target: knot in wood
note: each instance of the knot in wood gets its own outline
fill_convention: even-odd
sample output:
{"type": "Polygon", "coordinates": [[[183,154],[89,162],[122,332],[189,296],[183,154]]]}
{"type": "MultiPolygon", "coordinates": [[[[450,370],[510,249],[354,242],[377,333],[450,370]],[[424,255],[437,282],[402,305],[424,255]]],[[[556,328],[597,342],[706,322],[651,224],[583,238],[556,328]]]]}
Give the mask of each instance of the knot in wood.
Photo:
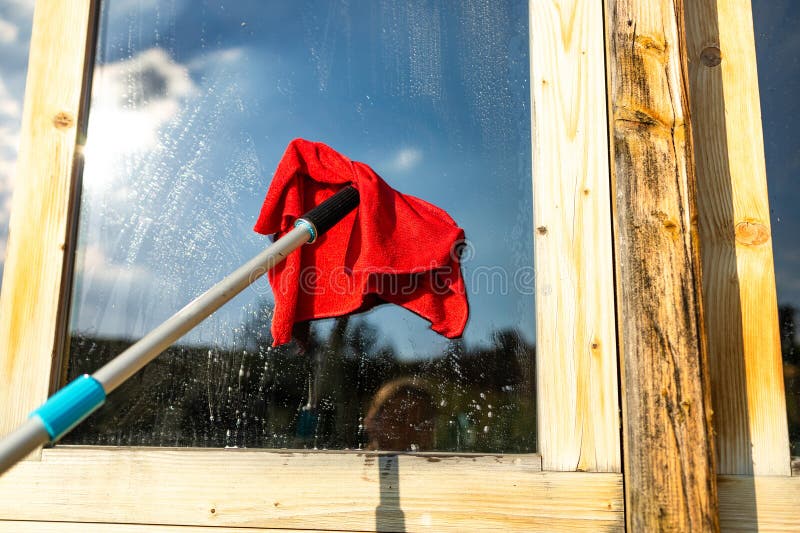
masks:
{"type": "Polygon", "coordinates": [[[720,64],[722,59],[720,47],[713,45],[704,48],[700,54],[700,59],[703,64],[708,67],[714,67],[720,64]]]}
{"type": "Polygon", "coordinates": [[[69,113],[65,111],[61,111],[54,116],[53,121],[54,126],[58,129],[62,130],[67,129],[73,127],[75,120],[73,116],[69,113]]]}
{"type": "Polygon", "coordinates": [[[678,239],[681,233],[681,229],[677,220],[662,211],[655,211],[653,214],[660,222],[663,228],[673,241],[678,239]]]}
{"type": "Polygon", "coordinates": [[[770,238],[770,234],[769,229],[763,224],[758,222],[744,221],[735,225],[735,238],[737,243],[749,246],[756,246],[766,243],[770,238]]]}
{"type": "Polygon", "coordinates": [[[643,34],[639,35],[634,34],[634,45],[640,49],[643,52],[655,55],[661,62],[666,63],[667,41],[660,35],[647,35],[643,34]]]}

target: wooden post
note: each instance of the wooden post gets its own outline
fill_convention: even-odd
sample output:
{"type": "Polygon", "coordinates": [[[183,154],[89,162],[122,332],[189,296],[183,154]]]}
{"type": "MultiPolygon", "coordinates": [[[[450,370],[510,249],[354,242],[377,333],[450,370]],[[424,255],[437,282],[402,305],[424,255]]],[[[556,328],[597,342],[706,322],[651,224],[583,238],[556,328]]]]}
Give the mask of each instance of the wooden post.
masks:
{"type": "Polygon", "coordinates": [[[625,477],[626,521],[629,531],[718,531],[719,525],[707,368],[703,335],[700,268],[695,208],[695,179],[689,112],[682,0],[607,0],[606,22],[614,216],[623,425],[623,470],[625,477]]]}
{"type": "Polygon", "coordinates": [[[719,473],[745,475],[790,475],[790,457],[769,211],[752,14],[750,0],[694,0],[686,5],[687,51],[691,88],[694,145],[697,156],[698,204],[712,397],[715,414],[719,473]]]}
{"type": "Polygon", "coordinates": [[[54,2],[38,2],[35,9],[18,160],[17,165],[0,309],[0,384],[0,435],[4,435],[26,419],[29,412],[47,398],[55,349],[65,253],[73,191],[73,167],[82,100],[92,4],[91,0],[66,0],[54,2]]]}
{"type": "Polygon", "coordinates": [[[619,432],[618,378],[614,310],[612,239],[610,205],[603,27],[602,3],[582,0],[530,1],[533,168],[537,321],[537,353],[538,435],[544,470],[621,471],[619,432]]]}

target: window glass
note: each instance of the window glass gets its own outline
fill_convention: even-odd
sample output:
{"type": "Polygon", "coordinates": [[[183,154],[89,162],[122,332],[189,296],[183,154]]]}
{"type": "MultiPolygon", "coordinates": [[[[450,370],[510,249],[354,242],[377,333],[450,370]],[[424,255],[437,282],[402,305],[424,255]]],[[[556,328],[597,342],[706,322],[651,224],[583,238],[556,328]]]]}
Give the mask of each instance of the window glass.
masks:
{"type": "Polygon", "coordinates": [[[269,241],[251,230],[275,168],[289,140],[298,137],[324,142],[351,158],[369,164],[394,188],[441,206],[464,228],[469,241],[462,262],[472,313],[463,338],[450,341],[430,331],[426,322],[404,309],[384,305],[366,313],[313,323],[309,348],[304,354],[295,343],[274,349],[268,332],[274,299],[265,280],[239,295],[112,395],[107,405],[65,440],[70,443],[128,445],[535,452],[534,371],[534,325],[531,148],[527,2],[506,0],[432,1],[156,1],[102,1],[100,35],[94,69],[69,330],[68,378],[94,370],[266,246],[269,241]]]}
{"type": "Polygon", "coordinates": [[[800,20],[800,5],[790,0],[771,1],[765,0],[753,0],[754,21],[770,206],[777,289],[791,449],[792,455],[800,455],[800,327],[800,233],[800,181],[800,126],[797,121],[800,114],[800,36],[797,31],[800,20]]]}

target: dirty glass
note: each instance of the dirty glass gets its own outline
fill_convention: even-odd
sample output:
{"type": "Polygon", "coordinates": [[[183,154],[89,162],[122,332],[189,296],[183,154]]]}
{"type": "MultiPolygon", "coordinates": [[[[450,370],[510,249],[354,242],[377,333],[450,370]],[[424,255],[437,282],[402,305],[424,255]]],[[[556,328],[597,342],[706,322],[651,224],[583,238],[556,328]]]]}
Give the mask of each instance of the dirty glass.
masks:
{"type": "Polygon", "coordinates": [[[515,452],[535,452],[533,246],[527,1],[440,1],[145,1],[107,0],[102,3],[86,145],[68,333],[67,379],[94,370],[266,246],[268,239],[251,231],[273,172],[289,140],[299,137],[324,142],[355,160],[370,164],[392,187],[443,207],[464,228],[469,241],[461,257],[472,313],[463,338],[448,340],[431,331],[425,321],[399,307],[381,306],[369,312],[313,323],[305,352],[295,343],[273,349],[269,329],[274,300],[266,282],[259,282],[222,308],[111,396],[107,405],[65,440],[69,443],[126,445],[515,452]]]}
{"type": "Polygon", "coordinates": [[[753,0],[753,11],[769,196],[780,326],[791,449],[792,455],[800,455],[800,327],[800,231],[800,180],[800,125],[798,121],[800,114],[800,35],[797,31],[800,20],[800,5],[790,0],[753,0]]]}

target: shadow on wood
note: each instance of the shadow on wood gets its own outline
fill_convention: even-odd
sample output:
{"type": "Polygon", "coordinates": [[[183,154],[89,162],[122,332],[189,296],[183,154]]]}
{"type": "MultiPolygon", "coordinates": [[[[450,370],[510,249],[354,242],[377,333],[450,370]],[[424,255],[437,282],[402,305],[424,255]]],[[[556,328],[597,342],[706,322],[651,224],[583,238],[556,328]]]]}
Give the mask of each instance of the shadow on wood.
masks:
{"type": "Polygon", "coordinates": [[[394,455],[379,456],[378,464],[379,472],[380,502],[375,511],[376,531],[381,532],[404,533],[406,530],[405,517],[400,505],[399,476],[399,457],[394,455]]]}

